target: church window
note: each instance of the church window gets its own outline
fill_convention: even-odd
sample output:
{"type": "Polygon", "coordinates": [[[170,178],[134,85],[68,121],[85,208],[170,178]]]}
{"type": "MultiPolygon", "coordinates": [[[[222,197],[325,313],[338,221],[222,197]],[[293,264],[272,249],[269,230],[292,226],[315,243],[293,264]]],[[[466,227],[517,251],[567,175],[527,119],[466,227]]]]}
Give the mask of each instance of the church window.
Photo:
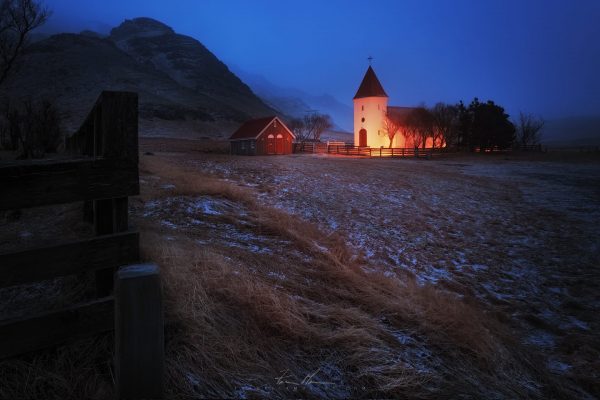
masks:
{"type": "Polygon", "coordinates": [[[364,111],[364,105],[362,105],[361,108],[362,111],[364,111]]]}
{"type": "Polygon", "coordinates": [[[363,116],[361,119],[361,122],[365,123],[363,122],[365,122],[365,118],[363,116]]]}

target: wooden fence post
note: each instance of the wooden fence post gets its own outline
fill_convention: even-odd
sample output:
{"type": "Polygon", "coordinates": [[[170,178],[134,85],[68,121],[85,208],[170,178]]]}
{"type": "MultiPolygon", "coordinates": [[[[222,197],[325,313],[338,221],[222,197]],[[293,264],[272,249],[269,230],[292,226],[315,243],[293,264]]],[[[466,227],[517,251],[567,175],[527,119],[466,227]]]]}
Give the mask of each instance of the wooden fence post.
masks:
{"type": "Polygon", "coordinates": [[[115,365],[117,389],[117,395],[119,399],[162,399],[164,390],[164,332],[161,287],[159,269],[155,264],[139,264],[120,268],[115,275],[115,365]]]}
{"type": "MultiPolygon", "coordinates": [[[[95,111],[94,120],[94,156],[109,159],[122,160],[137,166],[138,160],[138,98],[136,93],[120,92],[111,92],[105,91],[101,95],[95,111]]],[[[122,232],[128,229],[128,198],[123,198],[95,200],[93,205],[95,230],[97,235],[108,234],[122,232]]],[[[105,296],[111,293],[113,288],[113,276],[114,270],[107,270],[96,273],[96,283],[98,295],[105,296]]]]}

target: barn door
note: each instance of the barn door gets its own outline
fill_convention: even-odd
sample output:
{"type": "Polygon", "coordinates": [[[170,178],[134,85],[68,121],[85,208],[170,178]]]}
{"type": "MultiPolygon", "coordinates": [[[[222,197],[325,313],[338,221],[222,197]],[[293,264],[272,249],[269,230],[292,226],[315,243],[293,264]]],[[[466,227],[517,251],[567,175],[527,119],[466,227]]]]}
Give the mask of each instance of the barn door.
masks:
{"type": "Polygon", "coordinates": [[[279,154],[284,154],[284,142],[283,135],[281,134],[277,134],[276,141],[276,153],[279,154]]]}
{"type": "Polygon", "coordinates": [[[367,145],[367,132],[364,128],[359,131],[359,147],[366,147],[367,145]]]}
{"type": "Polygon", "coordinates": [[[275,154],[275,139],[274,135],[270,134],[269,134],[267,138],[267,154],[275,154]]]}

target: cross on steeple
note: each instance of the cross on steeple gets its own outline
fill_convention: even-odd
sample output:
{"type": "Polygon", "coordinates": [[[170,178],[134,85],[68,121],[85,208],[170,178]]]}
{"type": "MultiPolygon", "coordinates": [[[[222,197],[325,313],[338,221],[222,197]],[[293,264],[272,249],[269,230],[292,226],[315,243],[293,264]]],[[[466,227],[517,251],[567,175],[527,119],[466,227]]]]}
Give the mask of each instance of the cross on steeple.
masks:
{"type": "Polygon", "coordinates": [[[371,66],[373,58],[374,57],[370,56],[367,58],[369,62],[370,67],[371,66]]]}

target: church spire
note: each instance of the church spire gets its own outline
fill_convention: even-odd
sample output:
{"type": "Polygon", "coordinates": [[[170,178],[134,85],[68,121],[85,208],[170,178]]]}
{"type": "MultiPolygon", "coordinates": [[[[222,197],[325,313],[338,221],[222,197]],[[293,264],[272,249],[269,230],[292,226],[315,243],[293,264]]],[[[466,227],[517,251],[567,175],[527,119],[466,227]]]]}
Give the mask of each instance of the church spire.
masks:
{"type": "Polygon", "coordinates": [[[388,97],[376,75],[370,64],[361,83],[361,84],[354,98],[355,99],[367,97],[388,97]]]}

